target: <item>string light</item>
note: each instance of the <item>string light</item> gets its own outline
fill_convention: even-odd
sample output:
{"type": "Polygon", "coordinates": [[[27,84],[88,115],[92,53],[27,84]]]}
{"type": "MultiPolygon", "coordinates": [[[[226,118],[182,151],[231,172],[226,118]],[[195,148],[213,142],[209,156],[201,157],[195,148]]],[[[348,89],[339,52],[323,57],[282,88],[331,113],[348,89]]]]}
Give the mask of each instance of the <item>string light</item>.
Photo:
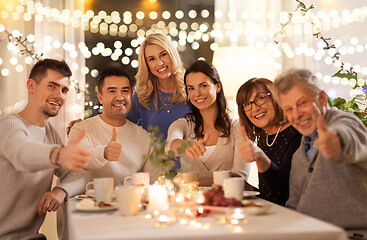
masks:
{"type": "MultiPolygon", "coordinates": [[[[73,11],[52,9],[37,2],[24,0],[20,0],[18,5],[7,8],[0,13],[0,17],[4,19],[12,18],[14,20],[22,19],[27,22],[33,19],[37,22],[45,21],[62,23],[66,25],[70,24],[75,28],[79,28],[92,33],[109,34],[113,36],[117,35],[124,37],[127,33],[133,38],[130,44],[131,48],[126,46],[124,50],[121,42],[113,45],[115,49],[98,48],[94,47],[90,50],[85,46],[76,47],[71,44],[62,45],[71,58],[75,58],[81,54],[86,58],[101,54],[116,61],[121,57],[121,62],[126,65],[131,64],[132,67],[137,67],[137,61],[128,58],[134,53],[138,53],[139,47],[145,37],[153,32],[162,31],[173,37],[179,37],[173,42],[181,51],[185,51],[187,42],[195,51],[201,47],[199,41],[207,42],[225,35],[227,31],[232,31],[235,26],[240,33],[237,38],[242,34],[246,34],[248,44],[250,49],[265,48],[271,50],[275,59],[282,57],[282,52],[289,58],[302,55],[313,58],[317,61],[324,61],[337,67],[342,65],[340,61],[330,61],[333,52],[325,51],[320,46],[314,47],[302,44],[293,47],[285,45],[279,47],[271,43],[271,39],[265,36],[271,36],[275,29],[271,28],[266,31],[258,31],[252,35],[245,29],[246,25],[239,22],[229,25],[215,23],[211,26],[206,22],[190,22],[181,21],[178,27],[175,22],[159,21],[149,29],[140,28],[146,15],[140,10],[135,15],[136,20],[133,24],[133,15],[130,11],[126,11],[122,14],[114,10],[110,15],[105,11],[101,11],[96,14],[91,10],[84,12],[77,10],[73,11]],[[124,51],[126,56],[122,57],[124,51]]],[[[349,10],[338,11],[334,10],[327,13],[321,10],[313,16],[320,29],[336,28],[358,22],[364,22],[367,15],[367,7],[362,7],[349,10]]],[[[367,44],[366,39],[360,39],[353,37],[346,44],[337,39],[333,42],[339,49],[341,56],[367,52],[367,44]]],[[[293,36],[312,33],[313,29],[306,25],[302,27],[310,16],[296,15],[293,25],[287,28],[287,34],[293,36]]],[[[248,22],[265,17],[259,12],[242,11],[238,17],[229,11],[229,18],[240,17],[248,22]]],[[[200,11],[190,10],[186,15],[191,19],[196,19],[199,13],[202,18],[207,18],[211,15],[206,8],[200,11]]],[[[59,41],[46,38],[44,49],[50,51],[54,48],[61,48],[59,41]]],[[[344,63],[344,66],[352,67],[357,72],[365,76],[367,75],[367,68],[356,64],[344,63]]],[[[33,54],[24,58],[25,64],[31,64],[38,55],[33,54]]],[[[14,43],[9,43],[7,48],[11,51],[22,53],[14,43]]],[[[179,9],[173,14],[176,19],[183,19],[185,14],[179,9]]],[[[170,19],[172,14],[168,11],[163,11],[161,15],[164,21],[170,19]]],[[[269,20],[279,19],[274,12],[270,11],[266,16],[269,20]]],[[[151,20],[158,19],[158,13],[153,11],[147,14],[151,20]]],[[[25,38],[30,44],[36,40],[34,34],[30,34],[25,38]]],[[[223,11],[217,10],[213,16],[219,19],[224,17],[223,11]]],[[[282,23],[287,20],[287,13],[280,13],[279,18],[282,23]]],[[[211,43],[209,48],[213,51],[218,49],[218,43],[211,43]]],[[[15,60],[11,60],[17,71],[23,71],[15,60]]],[[[79,68],[83,74],[88,74],[89,70],[79,68]]],[[[336,83],[332,78],[324,77],[323,79],[336,83]]],[[[266,61],[267,66],[275,63],[271,61],[266,61]]],[[[4,31],[4,26],[0,24],[0,32],[4,31]]],[[[345,81],[341,80],[338,84],[345,84],[345,81]]],[[[278,68],[282,66],[277,63],[278,68]]],[[[361,83],[363,79],[356,82],[361,83]]],[[[15,35],[20,34],[19,30],[15,35]]]]}

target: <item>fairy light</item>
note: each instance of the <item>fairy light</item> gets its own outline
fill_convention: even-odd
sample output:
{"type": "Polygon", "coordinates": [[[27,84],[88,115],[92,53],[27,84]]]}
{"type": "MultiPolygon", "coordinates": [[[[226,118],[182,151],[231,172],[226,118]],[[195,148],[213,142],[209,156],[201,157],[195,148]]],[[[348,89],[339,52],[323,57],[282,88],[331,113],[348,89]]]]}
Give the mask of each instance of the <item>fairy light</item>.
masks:
{"type": "Polygon", "coordinates": [[[201,11],[201,16],[204,18],[208,18],[210,14],[208,10],[206,9],[205,9],[201,11]]]}
{"type": "Polygon", "coordinates": [[[176,11],[175,16],[177,19],[181,19],[185,16],[184,15],[183,11],[179,10],[177,11],[176,11]]]}
{"type": "Polygon", "coordinates": [[[85,75],[88,74],[89,70],[89,68],[85,66],[84,65],[81,69],[81,73],[85,75]]]}
{"type": "Polygon", "coordinates": [[[138,61],[137,60],[133,60],[131,61],[131,65],[133,68],[137,68],[138,66],[138,61]]]}
{"type": "Polygon", "coordinates": [[[104,18],[105,23],[110,24],[112,23],[112,16],[109,16],[109,15],[104,18]]]}
{"type": "Polygon", "coordinates": [[[239,233],[243,231],[242,227],[240,226],[235,226],[234,228],[234,232],[237,233],[239,233]]]}
{"type": "MultiPolygon", "coordinates": [[[[123,24],[116,26],[121,20],[118,12],[109,14],[102,13],[95,16],[93,11],[89,10],[84,14],[80,11],[74,12],[51,10],[45,8],[39,3],[36,4],[29,2],[29,6],[23,16],[24,19],[32,19],[33,16],[41,15],[43,20],[58,21],[66,25],[69,20],[64,16],[71,16],[73,27],[81,27],[84,31],[88,30],[93,33],[109,34],[113,36],[117,34],[123,38],[130,29],[129,36],[134,39],[134,32],[139,45],[143,41],[144,37],[157,30],[157,28],[163,28],[162,31],[173,37],[179,37],[174,44],[181,46],[180,50],[184,50],[187,43],[190,43],[191,47],[199,49],[200,47],[198,40],[206,42],[213,38],[224,36],[223,25],[217,24],[212,24],[212,30],[209,29],[209,25],[202,25],[205,23],[196,23],[189,25],[194,32],[189,32],[187,22],[181,22],[179,31],[176,26],[168,28],[162,24],[155,24],[156,28],[152,30],[139,29],[141,25],[136,22],[135,26],[129,28],[123,24]],[[98,26],[102,21],[102,17],[108,26],[107,29],[104,25],[98,26]],[[92,23],[92,19],[97,21],[92,23]],[[44,9],[39,10],[40,6],[44,9]],[[205,35],[203,33],[209,30],[205,35]]],[[[282,56],[281,51],[285,52],[284,56],[291,58],[295,56],[295,54],[309,56],[319,61],[324,60],[324,57],[330,57],[330,53],[326,54],[319,49],[310,47],[300,49],[288,47],[277,48],[276,46],[271,48],[271,52],[276,59],[282,56]]],[[[325,18],[320,18],[321,25],[326,24],[328,21],[337,23],[338,21],[343,24],[349,24],[353,22],[364,20],[363,12],[357,9],[342,14],[335,11],[324,14],[325,18]]],[[[351,39],[350,46],[345,46],[344,54],[361,53],[367,50],[367,43],[363,43],[360,39],[351,39]]],[[[251,41],[250,47],[254,50],[258,48],[268,47],[267,43],[256,39],[261,35],[256,35],[251,41]]],[[[122,49],[116,50],[119,47],[114,46],[115,50],[101,50],[103,54],[112,58],[118,57],[122,55],[122,49]]],[[[300,36],[303,32],[301,23],[290,28],[289,32],[296,36],[300,36]]],[[[240,14],[243,19],[251,20],[250,16],[256,19],[262,14],[259,12],[255,13],[251,16],[249,12],[245,11],[240,14]]],[[[132,14],[129,12],[122,14],[124,23],[130,25],[132,22],[132,14]]],[[[80,51],[86,58],[91,56],[93,51],[89,51],[88,48],[80,48],[80,51]]],[[[138,46],[135,41],[131,41],[132,52],[138,52],[138,46]]],[[[190,10],[187,16],[193,19],[198,15],[195,10],[190,10]]],[[[165,11],[161,14],[163,19],[169,19],[171,16],[171,12],[165,11]]],[[[137,20],[141,20],[145,17],[144,12],[136,13],[137,20]]],[[[204,10],[199,13],[204,18],[209,17],[209,11],[204,10]]],[[[274,20],[276,17],[274,12],[269,12],[266,18],[274,20]]],[[[367,75],[367,68],[359,66],[359,70],[362,74],[367,75]]],[[[223,18],[223,13],[219,11],[215,11],[215,18],[223,18]]],[[[75,56],[79,52],[68,49],[70,56],[75,56]]],[[[214,50],[218,48],[218,44],[211,44],[209,49],[214,50]]],[[[127,57],[121,59],[121,62],[130,63],[130,59],[127,57]]],[[[274,66],[281,69],[281,65],[277,62],[274,66]]],[[[331,62],[336,66],[340,66],[340,62],[331,62]]],[[[245,27],[238,24],[234,25],[240,29],[245,27]]],[[[52,42],[51,46],[55,48],[59,45],[52,42]]],[[[358,71],[358,66],[349,64],[352,67],[358,71]]],[[[9,13],[2,13],[3,16],[9,17],[9,13]]],[[[263,32],[261,36],[272,36],[263,32]]],[[[297,21],[305,21],[305,18],[301,18],[297,21]]],[[[273,61],[266,61],[267,66],[273,61]]],[[[229,30],[234,29],[231,25],[229,30]]],[[[43,48],[51,48],[47,46],[43,48]]],[[[338,45],[336,41],[335,45],[338,45]]]]}
{"type": "Polygon", "coordinates": [[[108,48],[106,48],[101,52],[102,56],[107,57],[107,56],[111,56],[112,52],[112,49],[108,48]]]}
{"type": "Polygon", "coordinates": [[[1,71],[1,75],[4,75],[2,76],[7,77],[8,76],[10,72],[7,68],[3,68],[1,71]]]}
{"type": "Polygon", "coordinates": [[[132,22],[132,18],[130,17],[124,17],[123,20],[124,23],[127,24],[131,24],[132,22]]]}
{"type": "Polygon", "coordinates": [[[144,19],[145,15],[144,12],[140,11],[139,10],[136,14],[136,18],[141,20],[144,19]]]}
{"type": "Polygon", "coordinates": [[[152,10],[149,14],[149,18],[153,20],[157,19],[158,15],[157,12],[153,11],[152,10]]]}
{"type": "Polygon", "coordinates": [[[111,55],[111,59],[114,61],[116,61],[120,58],[119,57],[116,53],[112,53],[111,55]]]}
{"type": "Polygon", "coordinates": [[[124,65],[128,65],[130,62],[130,58],[126,56],[122,58],[121,61],[124,65]]]}
{"type": "Polygon", "coordinates": [[[168,19],[171,17],[171,13],[168,11],[163,11],[162,14],[162,18],[167,20],[168,19]]]}

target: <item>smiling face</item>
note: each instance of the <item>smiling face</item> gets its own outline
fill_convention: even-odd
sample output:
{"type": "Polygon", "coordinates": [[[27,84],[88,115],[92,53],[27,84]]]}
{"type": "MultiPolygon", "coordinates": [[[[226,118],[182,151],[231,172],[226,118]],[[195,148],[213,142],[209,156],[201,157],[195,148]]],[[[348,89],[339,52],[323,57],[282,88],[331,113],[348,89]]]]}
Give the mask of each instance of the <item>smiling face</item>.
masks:
{"type": "Polygon", "coordinates": [[[99,101],[103,106],[103,111],[100,117],[107,123],[114,126],[120,125],[125,123],[126,115],[130,111],[131,107],[131,102],[132,92],[130,84],[129,79],[123,76],[109,76],[104,79],[104,84],[101,93],[98,92],[97,95],[99,101]]]}
{"type": "Polygon", "coordinates": [[[156,76],[159,79],[165,79],[170,77],[173,73],[173,64],[170,56],[166,50],[157,45],[153,44],[149,45],[148,44],[146,48],[145,49],[145,57],[148,67],[152,74],[156,76]]]}
{"type": "Polygon", "coordinates": [[[41,114],[47,117],[53,117],[57,115],[60,109],[64,105],[66,98],[66,96],[69,90],[69,78],[54,70],[48,69],[46,74],[44,78],[40,80],[38,85],[35,80],[31,79],[28,80],[27,85],[29,92],[34,98],[38,109],[41,114]]]}
{"type": "Polygon", "coordinates": [[[220,84],[214,84],[210,78],[206,75],[200,72],[191,72],[186,77],[186,85],[189,98],[191,103],[201,111],[214,107],[217,108],[216,100],[217,98],[217,94],[221,88],[220,84]]]}
{"type": "Polygon", "coordinates": [[[255,103],[251,103],[251,110],[245,111],[245,113],[247,117],[255,126],[260,128],[264,130],[264,131],[271,132],[274,127],[276,128],[279,126],[273,126],[273,124],[275,116],[275,110],[273,104],[271,100],[271,95],[265,96],[265,95],[269,92],[262,88],[254,88],[251,94],[249,99],[244,103],[256,102],[260,100],[264,101],[264,103],[260,106],[256,105],[255,103]]]}
{"type": "Polygon", "coordinates": [[[298,85],[294,85],[288,92],[279,94],[279,98],[281,106],[285,112],[288,120],[301,134],[311,137],[313,133],[317,130],[317,119],[321,114],[325,114],[325,109],[327,105],[327,96],[325,92],[321,91],[319,95],[315,97],[313,93],[308,89],[302,86],[298,85]]]}

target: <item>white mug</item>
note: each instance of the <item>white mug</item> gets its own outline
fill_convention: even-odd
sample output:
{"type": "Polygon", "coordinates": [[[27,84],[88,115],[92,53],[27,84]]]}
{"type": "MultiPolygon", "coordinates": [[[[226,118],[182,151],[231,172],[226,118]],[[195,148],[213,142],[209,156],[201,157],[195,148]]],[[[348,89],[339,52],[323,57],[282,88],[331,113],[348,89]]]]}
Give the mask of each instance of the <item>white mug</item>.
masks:
{"type": "Polygon", "coordinates": [[[119,186],[116,191],[117,197],[117,202],[119,207],[119,211],[122,216],[132,216],[137,214],[139,209],[140,197],[140,189],[134,186],[119,186]]]}
{"type": "Polygon", "coordinates": [[[94,177],[93,182],[89,182],[86,187],[86,192],[90,191],[90,186],[93,185],[96,199],[97,203],[101,202],[102,201],[107,204],[111,204],[112,200],[113,191],[114,185],[114,179],[112,178],[95,178],[94,177]]]}
{"type": "Polygon", "coordinates": [[[225,178],[223,181],[223,186],[224,194],[225,198],[235,198],[240,201],[242,201],[243,197],[244,185],[244,178],[240,177],[234,177],[232,178],[225,178]]]}
{"type": "Polygon", "coordinates": [[[231,171],[229,170],[222,170],[218,171],[214,171],[213,174],[213,184],[216,185],[223,186],[223,180],[226,178],[230,178],[231,176],[231,171]]]}
{"type": "Polygon", "coordinates": [[[132,176],[129,176],[124,179],[124,184],[126,187],[129,178],[130,180],[131,178],[131,184],[134,185],[142,185],[146,187],[149,186],[150,181],[150,177],[148,172],[139,172],[132,174],[132,176]]]}

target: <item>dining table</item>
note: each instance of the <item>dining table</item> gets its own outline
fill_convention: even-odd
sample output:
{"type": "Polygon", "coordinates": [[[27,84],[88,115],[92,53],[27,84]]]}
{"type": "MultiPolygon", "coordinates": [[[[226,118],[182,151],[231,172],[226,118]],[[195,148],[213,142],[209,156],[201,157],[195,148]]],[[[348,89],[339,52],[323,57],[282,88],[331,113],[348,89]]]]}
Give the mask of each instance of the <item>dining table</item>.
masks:
{"type": "Polygon", "coordinates": [[[246,214],[245,220],[240,224],[235,225],[227,223],[220,223],[219,219],[222,214],[213,212],[204,217],[201,216],[194,218],[193,224],[182,224],[177,222],[165,225],[159,224],[158,218],[149,218],[146,211],[140,211],[136,216],[121,216],[118,210],[106,211],[87,212],[81,211],[76,207],[79,200],[75,199],[71,199],[66,202],[67,206],[67,215],[68,239],[73,240],[117,240],[121,239],[148,240],[162,240],[166,239],[183,240],[203,239],[214,240],[240,239],[265,240],[296,240],[347,240],[348,238],[346,233],[342,228],[295,211],[272,203],[259,198],[254,198],[249,201],[268,207],[268,211],[261,214],[246,214]]]}

